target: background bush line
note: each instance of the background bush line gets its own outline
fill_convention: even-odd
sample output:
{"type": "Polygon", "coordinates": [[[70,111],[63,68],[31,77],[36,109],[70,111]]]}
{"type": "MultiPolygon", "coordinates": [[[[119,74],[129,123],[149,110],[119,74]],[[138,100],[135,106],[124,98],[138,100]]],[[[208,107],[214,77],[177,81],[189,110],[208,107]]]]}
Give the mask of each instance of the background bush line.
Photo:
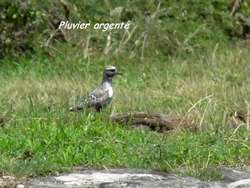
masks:
{"type": "MultiPolygon", "coordinates": [[[[41,52],[53,56],[53,51],[57,50],[59,44],[65,43],[72,48],[79,49],[78,52],[85,58],[98,54],[106,56],[118,57],[121,55],[137,60],[146,61],[152,57],[159,56],[165,57],[180,54],[193,54],[200,51],[205,51],[209,48],[214,48],[216,44],[227,45],[238,40],[243,37],[247,37],[244,28],[244,24],[239,22],[236,18],[231,15],[232,5],[234,1],[222,0],[207,1],[203,0],[177,1],[163,1],[149,0],[146,4],[143,0],[129,1],[112,1],[108,0],[104,1],[77,1],[71,0],[43,1],[29,0],[25,1],[17,0],[12,1],[2,0],[0,3],[0,15],[1,19],[0,24],[1,35],[0,40],[0,58],[23,56],[41,52]],[[131,22],[131,28],[129,32],[123,31],[118,31],[106,32],[89,30],[83,31],[62,31],[57,29],[58,25],[61,20],[68,20],[72,22],[78,22],[78,21],[95,23],[98,22],[131,22]]],[[[250,9],[248,1],[243,1],[238,12],[243,16],[249,15],[250,9]]]]}

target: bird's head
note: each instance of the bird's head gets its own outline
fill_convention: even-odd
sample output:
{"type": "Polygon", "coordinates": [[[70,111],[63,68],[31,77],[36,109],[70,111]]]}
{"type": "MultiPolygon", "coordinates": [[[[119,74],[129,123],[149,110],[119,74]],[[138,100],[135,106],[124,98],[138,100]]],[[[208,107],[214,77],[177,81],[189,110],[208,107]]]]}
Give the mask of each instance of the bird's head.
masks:
{"type": "Polygon", "coordinates": [[[121,75],[121,73],[116,70],[118,69],[114,66],[107,66],[106,68],[105,66],[104,72],[105,73],[103,73],[105,78],[112,78],[117,75],[121,75]]]}
{"type": "Polygon", "coordinates": [[[111,65],[107,66],[106,66],[103,73],[103,82],[108,81],[108,82],[112,82],[112,78],[117,75],[121,75],[123,73],[118,72],[116,67],[114,66],[109,66],[111,65]]]}

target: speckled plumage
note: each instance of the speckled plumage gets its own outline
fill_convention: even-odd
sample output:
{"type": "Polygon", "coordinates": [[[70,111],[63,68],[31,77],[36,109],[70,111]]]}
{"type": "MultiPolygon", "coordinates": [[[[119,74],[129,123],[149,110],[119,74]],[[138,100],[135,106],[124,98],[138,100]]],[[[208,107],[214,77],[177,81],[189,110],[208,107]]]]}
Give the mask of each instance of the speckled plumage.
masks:
{"type": "Polygon", "coordinates": [[[70,108],[70,111],[79,111],[83,110],[87,108],[93,108],[97,111],[99,112],[102,108],[108,105],[111,101],[113,96],[112,79],[115,75],[120,74],[116,69],[114,66],[109,66],[107,67],[106,67],[103,73],[103,79],[100,85],[96,88],[88,95],[81,100],[78,105],[75,106],[70,108]]]}

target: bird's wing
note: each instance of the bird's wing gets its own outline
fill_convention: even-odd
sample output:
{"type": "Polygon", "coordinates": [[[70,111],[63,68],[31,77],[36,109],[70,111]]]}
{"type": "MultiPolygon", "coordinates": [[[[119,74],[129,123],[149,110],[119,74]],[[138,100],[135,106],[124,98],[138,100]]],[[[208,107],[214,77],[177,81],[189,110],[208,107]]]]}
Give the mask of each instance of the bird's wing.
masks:
{"type": "Polygon", "coordinates": [[[108,90],[103,88],[104,87],[99,87],[97,88],[89,94],[88,99],[88,106],[102,105],[106,104],[109,99],[109,95],[108,90]]]}
{"type": "Polygon", "coordinates": [[[104,88],[101,86],[99,86],[88,95],[87,96],[82,98],[76,106],[70,108],[70,111],[79,111],[83,110],[87,107],[93,107],[106,105],[110,100],[108,90],[104,88]]]}

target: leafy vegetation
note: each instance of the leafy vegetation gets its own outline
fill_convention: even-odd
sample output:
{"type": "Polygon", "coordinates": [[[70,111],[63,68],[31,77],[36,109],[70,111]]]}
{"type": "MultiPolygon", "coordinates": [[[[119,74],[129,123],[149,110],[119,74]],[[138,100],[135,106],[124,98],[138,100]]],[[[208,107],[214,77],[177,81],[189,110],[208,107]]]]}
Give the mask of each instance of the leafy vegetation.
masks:
{"type": "MultiPolygon", "coordinates": [[[[148,57],[174,55],[182,53],[193,53],[213,48],[218,43],[226,45],[235,38],[245,35],[244,31],[244,23],[242,23],[230,15],[230,10],[231,6],[227,0],[203,1],[192,0],[187,2],[182,0],[177,2],[173,1],[159,1],[151,0],[146,3],[140,0],[124,2],[116,1],[83,1],[85,2],[57,0],[59,1],[45,1],[41,2],[32,0],[26,1],[17,0],[13,1],[2,0],[0,4],[1,15],[1,22],[0,27],[1,31],[0,46],[1,46],[0,57],[13,56],[18,56],[39,51],[43,51],[53,56],[50,51],[56,51],[58,42],[66,42],[71,48],[78,49],[84,49],[84,57],[93,56],[96,54],[119,57],[122,55],[136,60],[147,61],[148,57]],[[58,25],[61,20],[68,20],[72,22],[88,22],[92,23],[131,22],[131,27],[130,32],[113,31],[112,33],[96,31],[92,29],[81,31],[63,31],[58,30],[58,25]],[[108,47],[108,35],[111,39],[112,43],[108,47]]],[[[250,9],[247,1],[242,4],[240,11],[242,15],[249,15],[250,9]]]]}
{"type": "MultiPolygon", "coordinates": [[[[21,37],[34,52],[15,56],[19,39],[7,28],[6,32],[1,33],[1,54],[4,58],[0,59],[0,111],[2,115],[0,131],[0,172],[4,174],[12,174],[20,176],[35,176],[70,170],[74,166],[81,166],[100,168],[122,167],[151,169],[189,174],[206,179],[216,179],[221,177],[215,169],[221,165],[232,166],[244,166],[250,164],[249,119],[250,88],[248,86],[250,82],[249,46],[248,41],[231,36],[235,24],[227,5],[227,1],[192,1],[188,3],[184,1],[150,1],[146,4],[139,1],[103,1],[70,1],[64,2],[56,1],[31,1],[29,6],[23,9],[15,3],[1,0],[1,8],[8,11],[0,11],[0,15],[10,14],[2,21],[7,25],[16,21],[21,24],[17,29],[25,33],[25,37],[21,37]],[[111,112],[127,112],[138,111],[161,112],[174,116],[191,118],[198,127],[196,132],[179,130],[166,134],[159,134],[148,130],[138,129],[111,123],[108,119],[111,112]],[[114,80],[115,96],[112,106],[99,114],[71,113],[67,110],[77,97],[83,95],[100,81],[103,67],[108,64],[114,64],[123,72],[123,76],[114,80]],[[53,32],[55,28],[45,25],[67,17],[73,21],[83,20],[97,22],[131,21],[132,26],[129,34],[124,31],[106,32],[89,30],[83,31],[69,31],[62,34],[53,32]],[[236,122],[232,115],[236,110],[245,112],[246,121],[236,122]],[[119,15],[112,16],[111,12],[118,7],[124,7],[119,15]],[[106,49],[108,35],[112,36],[111,45],[106,49]],[[23,22],[23,18],[35,21],[30,30],[30,21],[23,22]],[[53,3],[58,3],[55,12],[51,12],[53,3]],[[12,39],[8,47],[6,43],[6,36],[12,39]],[[19,15],[14,19],[13,14],[19,15]],[[13,13],[12,9],[18,12],[13,13]]],[[[244,15],[248,9],[245,4],[241,10],[244,15]]]]}

